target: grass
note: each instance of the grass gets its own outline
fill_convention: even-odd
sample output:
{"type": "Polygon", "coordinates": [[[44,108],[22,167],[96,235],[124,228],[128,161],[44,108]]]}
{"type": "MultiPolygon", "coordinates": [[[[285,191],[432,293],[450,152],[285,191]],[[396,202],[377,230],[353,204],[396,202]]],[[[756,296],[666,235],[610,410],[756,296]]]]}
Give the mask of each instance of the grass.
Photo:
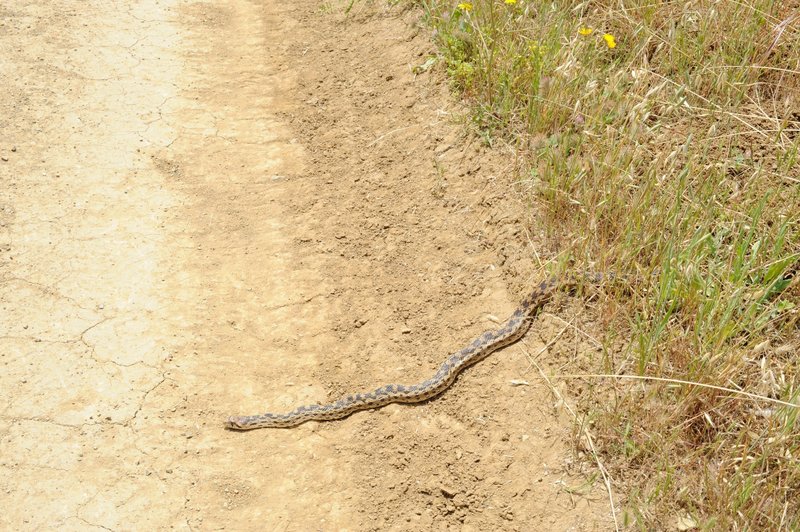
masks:
{"type": "Polygon", "coordinates": [[[701,530],[800,530],[800,280],[800,20],[795,2],[763,0],[712,1],[604,0],[583,1],[477,0],[470,2],[416,0],[440,48],[439,60],[456,90],[470,103],[472,127],[489,143],[504,142],[519,152],[519,191],[533,198],[538,220],[556,246],[548,251],[551,257],[567,257],[570,268],[611,270],[627,274],[630,286],[610,293],[605,356],[593,361],[597,375],[587,377],[582,404],[604,462],[615,481],[627,494],[621,522],[644,530],[694,525],[701,530]]]}

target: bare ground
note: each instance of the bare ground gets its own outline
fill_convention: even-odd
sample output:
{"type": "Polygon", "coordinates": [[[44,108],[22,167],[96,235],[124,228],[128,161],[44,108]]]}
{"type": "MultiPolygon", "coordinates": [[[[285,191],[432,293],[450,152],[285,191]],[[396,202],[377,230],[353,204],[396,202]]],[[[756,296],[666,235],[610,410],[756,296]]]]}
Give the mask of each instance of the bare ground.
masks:
{"type": "Polygon", "coordinates": [[[613,527],[608,497],[590,462],[571,451],[572,423],[532,363],[552,364],[592,346],[566,322],[593,319],[584,302],[559,297],[524,340],[467,371],[442,398],[417,406],[394,405],[325,424],[310,423],[292,430],[224,431],[226,415],[279,411],[392,382],[412,383],[428,377],[444,357],[510,313],[526,288],[542,274],[535,269],[537,235],[527,232],[529,217],[508,176],[509,157],[486,149],[454,123],[460,113],[443,82],[430,72],[413,74],[432,48],[414,13],[359,5],[348,19],[316,2],[93,2],[16,0],[0,8],[0,287],[0,526],[11,529],[94,529],[605,530],[613,527]]]}

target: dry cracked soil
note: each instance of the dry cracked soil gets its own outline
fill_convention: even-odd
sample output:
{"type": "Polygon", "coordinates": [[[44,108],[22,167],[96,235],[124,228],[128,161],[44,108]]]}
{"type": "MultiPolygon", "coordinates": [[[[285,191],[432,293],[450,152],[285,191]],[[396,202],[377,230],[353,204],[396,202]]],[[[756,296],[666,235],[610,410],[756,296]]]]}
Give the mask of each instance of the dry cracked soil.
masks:
{"type": "Polygon", "coordinates": [[[429,377],[444,357],[505,318],[541,272],[535,264],[541,236],[528,230],[531,215],[507,175],[512,160],[500,150],[489,150],[457,124],[461,111],[437,69],[419,69],[434,50],[417,11],[382,3],[357,3],[347,17],[340,6],[316,2],[153,0],[13,0],[0,4],[0,509],[0,528],[11,530],[605,530],[613,528],[609,498],[590,461],[572,449],[573,423],[536,369],[592,346],[570,329],[567,314],[593,313],[567,296],[556,298],[524,340],[466,371],[442,398],[419,405],[393,405],[334,421],[281,430],[225,431],[227,415],[282,411],[392,382],[413,383],[429,377]]]}

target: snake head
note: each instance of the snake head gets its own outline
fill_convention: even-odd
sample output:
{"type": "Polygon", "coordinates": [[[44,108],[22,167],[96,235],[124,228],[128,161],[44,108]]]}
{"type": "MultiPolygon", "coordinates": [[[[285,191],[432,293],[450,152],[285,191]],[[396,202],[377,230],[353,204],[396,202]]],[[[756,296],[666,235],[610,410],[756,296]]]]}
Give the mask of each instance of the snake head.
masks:
{"type": "Polygon", "coordinates": [[[244,417],[231,416],[226,421],[224,425],[226,429],[235,430],[243,430],[246,428],[244,427],[245,419],[244,417]]]}

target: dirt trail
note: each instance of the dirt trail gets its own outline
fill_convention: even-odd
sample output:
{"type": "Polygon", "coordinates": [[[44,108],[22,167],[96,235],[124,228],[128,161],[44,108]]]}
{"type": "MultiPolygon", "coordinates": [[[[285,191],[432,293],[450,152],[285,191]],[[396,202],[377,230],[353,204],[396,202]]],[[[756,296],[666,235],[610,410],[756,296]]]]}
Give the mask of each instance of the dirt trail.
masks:
{"type": "MultiPolygon", "coordinates": [[[[603,530],[611,526],[607,498],[601,485],[586,483],[591,469],[569,451],[570,422],[532,368],[531,360],[565,325],[554,315],[540,317],[528,339],[470,370],[440,399],[414,407],[394,405],[335,422],[274,431],[226,432],[221,424],[226,415],[282,410],[391,382],[413,383],[428,377],[444,356],[508,315],[534,275],[522,207],[512,197],[501,154],[487,152],[452,124],[453,105],[443,82],[411,71],[431,49],[412,12],[384,14],[361,4],[348,21],[313,2],[80,2],[10,2],[0,14],[0,372],[0,529],[41,529],[427,530],[434,529],[603,530]]],[[[573,332],[544,352],[551,361],[588,346],[573,332]]]]}

